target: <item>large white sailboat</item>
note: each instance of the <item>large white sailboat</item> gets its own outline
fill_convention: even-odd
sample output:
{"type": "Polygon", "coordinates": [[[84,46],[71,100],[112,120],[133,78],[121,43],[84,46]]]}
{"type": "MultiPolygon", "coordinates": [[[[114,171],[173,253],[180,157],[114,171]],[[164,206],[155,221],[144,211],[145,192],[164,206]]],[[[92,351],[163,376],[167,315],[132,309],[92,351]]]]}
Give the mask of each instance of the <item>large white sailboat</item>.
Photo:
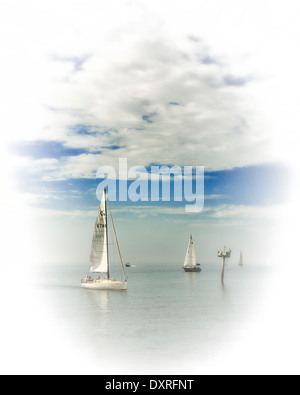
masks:
{"type": "Polygon", "coordinates": [[[193,239],[191,234],[189,242],[186,256],[183,269],[184,267],[185,272],[201,272],[201,269],[199,264],[197,264],[196,257],[195,249],[193,239]]]}
{"type": "Polygon", "coordinates": [[[120,251],[110,207],[106,189],[105,188],[99,208],[94,230],[90,259],[90,273],[97,273],[99,276],[95,278],[88,276],[80,281],[83,288],[99,290],[127,290],[127,280],[123,263],[120,251]],[[120,261],[122,272],[124,279],[120,281],[112,279],[110,275],[110,270],[108,234],[108,207],[109,209],[113,231],[120,261]]]}

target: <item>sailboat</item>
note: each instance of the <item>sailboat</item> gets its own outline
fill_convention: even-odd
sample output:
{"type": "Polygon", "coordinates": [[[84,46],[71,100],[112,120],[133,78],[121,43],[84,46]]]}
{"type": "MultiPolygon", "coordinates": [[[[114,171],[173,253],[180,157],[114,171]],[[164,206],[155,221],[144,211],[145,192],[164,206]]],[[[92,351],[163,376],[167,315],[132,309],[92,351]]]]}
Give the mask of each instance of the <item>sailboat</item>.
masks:
{"type": "Polygon", "coordinates": [[[105,188],[104,191],[97,215],[94,231],[91,250],[90,261],[90,273],[96,273],[99,275],[97,279],[88,276],[80,281],[83,288],[99,290],[127,290],[127,280],[123,263],[117,238],[114,224],[107,195],[107,191],[105,188]],[[120,281],[112,279],[110,275],[110,267],[108,241],[108,209],[109,207],[110,216],[117,247],[123,275],[124,279],[120,281]],[[104,276],[104,278],[100,276],[104,276]]]}
{"type": "Polygon", "coordinates": [[[195,249],[193,239],[191,234],[189,242],[186,256],[185,260],[184,267],[183,267],[186,272],[201,272],[201,269],[199,264],[197,264],[196,257],[195,249]]]}
{"type": "Polygon", "coordinates": [[[241,251],[240,254],[239,266],[243,266],[243,255],[241,251]]]}

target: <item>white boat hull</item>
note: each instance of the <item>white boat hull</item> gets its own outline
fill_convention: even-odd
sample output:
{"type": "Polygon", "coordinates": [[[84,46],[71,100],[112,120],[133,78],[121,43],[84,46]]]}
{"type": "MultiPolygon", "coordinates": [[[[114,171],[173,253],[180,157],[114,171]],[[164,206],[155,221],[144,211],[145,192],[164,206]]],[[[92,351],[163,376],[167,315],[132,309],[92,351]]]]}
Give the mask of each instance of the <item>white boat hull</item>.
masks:
{"type": "Polygon", "coordinates": [[[96,280],[84,282],[81,284],[83,288],[97,290],[127,290],[127,281],[118,281],[103,279],[99,279],[101,280],[96,280]]]}

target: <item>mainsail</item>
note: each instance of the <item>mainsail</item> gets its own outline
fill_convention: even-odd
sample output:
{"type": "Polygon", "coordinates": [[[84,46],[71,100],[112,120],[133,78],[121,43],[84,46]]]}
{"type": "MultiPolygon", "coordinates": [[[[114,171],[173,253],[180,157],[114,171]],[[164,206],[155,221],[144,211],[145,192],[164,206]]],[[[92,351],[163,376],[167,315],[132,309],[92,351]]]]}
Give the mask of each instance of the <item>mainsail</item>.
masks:
{"type": "Polygon", "coordinates": [[[184,266],[186,268],[192,268],[197,267],[196,255],[195,250],[194,243],[191,235],[186,256],[184,266]]]}
{"type": "Polygon", "coordinates": [[[108,250],[107,217],[106,194],[105,192],[102,198],[97,217],[95,225],[92,243],[90,259],[90,272],[97,273],[103,273],[108,275],[109,270],[108,265],[108,250]]]}

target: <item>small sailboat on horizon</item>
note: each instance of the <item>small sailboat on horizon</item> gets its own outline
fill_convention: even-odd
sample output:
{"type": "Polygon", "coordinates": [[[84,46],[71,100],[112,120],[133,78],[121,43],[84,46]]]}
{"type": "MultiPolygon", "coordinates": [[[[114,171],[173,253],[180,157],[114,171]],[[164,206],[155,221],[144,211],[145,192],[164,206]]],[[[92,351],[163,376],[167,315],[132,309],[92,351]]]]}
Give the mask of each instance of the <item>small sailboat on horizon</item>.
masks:
{"type": "Polygon", "coordinates": [[[188,248],[184,264],[184,268],[185,272],[201,272],[201,269],[200,264],[197,264],[195,249],[193,239],[191,234],[188,246],[188,248]]]}
{"type": "Polygon", "coordinates": [[[90,273],[97,273],[99,276],[95,279],[90,276],[88,276],[80,281],[83,288],[98,290],[127,290],[127,280],[123,263],[113,220],[107,195],[107,191],[105,188],[99,208],[94,230],[90,259],[90,273]],[[121,266],[122,272],[124,279],[120,281],[112,279],[110,273],[109,247],[108,238],[108,207],[109,209],[112,226],[117,248],[121,266]],[[104,278],[100,276],[104,276],[104,278]]]}

